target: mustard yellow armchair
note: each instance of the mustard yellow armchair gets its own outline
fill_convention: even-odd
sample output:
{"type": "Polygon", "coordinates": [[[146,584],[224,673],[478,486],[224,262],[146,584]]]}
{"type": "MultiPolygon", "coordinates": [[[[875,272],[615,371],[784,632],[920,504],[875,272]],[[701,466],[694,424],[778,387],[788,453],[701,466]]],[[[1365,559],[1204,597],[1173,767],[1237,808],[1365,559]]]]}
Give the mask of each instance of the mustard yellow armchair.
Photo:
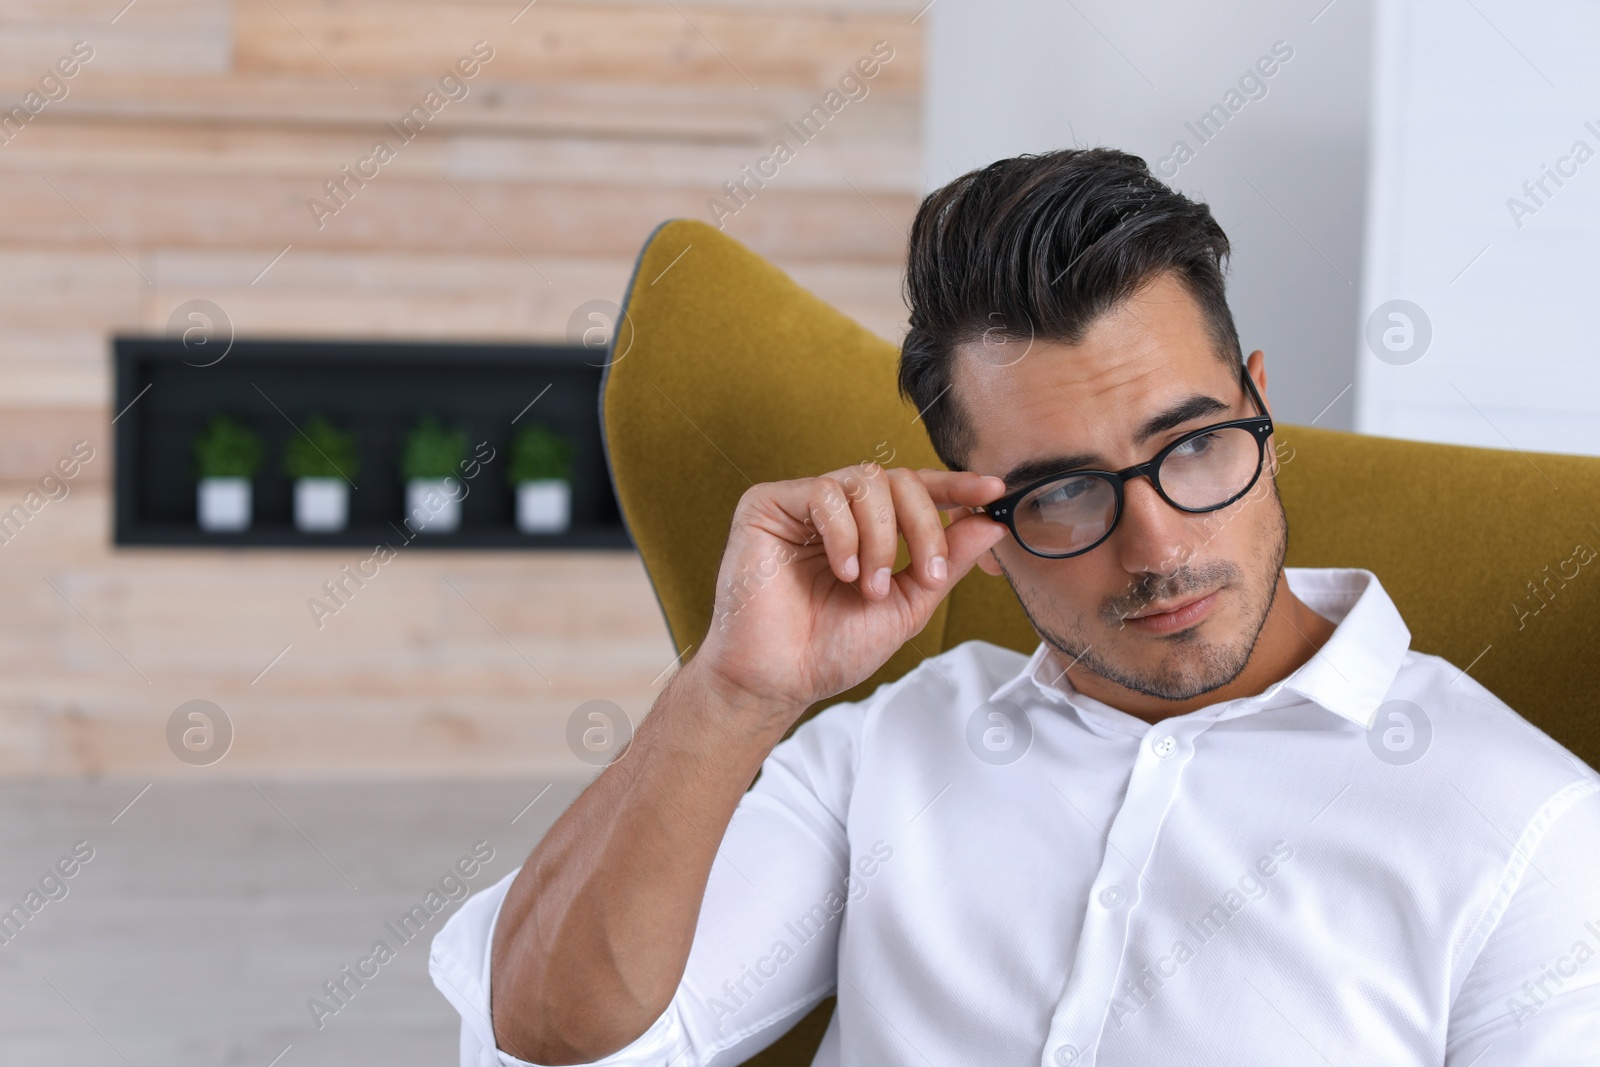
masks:
{"type": "MultiPolygon", "coordinates": [[[[653,232],[638,258],[602,387],[601,416],[608,460],[623,514],[658,596],[677,652],[690,657],[711,623],[715,577],[735,504],[752,483],[812,475],[871,459],[891,466],[940,467],[918,417],[896,393],[897,349],[801,288],[766,260],[704,223],[673,219],[653,232]]],[[[1379,575],[1413,632],[1413,648],[1447,657],[1593,766],[1600,757],[1600,724],[1594,692],[1600,598],[1600,459],[1437,445],[1279,425],[1280,488],[1290,522],[1289,565],[1365,567],[1379,575]]],[[[976,637],[1029,653],[1038,641],[1005,581],[972,570],[927,623],[875,676],[834,700],[859,699],[928,657],[976,637]]],[[[833,1010],[830,998],[750,1064],[797,1067],[809,1064],[833,1010]]]]}

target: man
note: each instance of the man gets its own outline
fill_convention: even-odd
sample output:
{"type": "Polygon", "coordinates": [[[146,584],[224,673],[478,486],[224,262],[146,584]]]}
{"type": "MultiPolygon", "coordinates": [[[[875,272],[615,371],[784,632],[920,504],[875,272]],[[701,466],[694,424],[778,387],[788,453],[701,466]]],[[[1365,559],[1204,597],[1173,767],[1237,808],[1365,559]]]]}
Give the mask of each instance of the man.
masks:
{"type": "Polygon", "coordinates": [[[1278,496],[1263,352],[1243,358],[1223,288],[1228,241],[1206,208],[1157,183],[1139,158],[1096,148],[1005,160],[960,178],[923,201],[912,231],[901,383],[950,471],[857,468],[749,489],[737,507],[719,575],[718,622],[663,692],[628,750],[565,811],[519,873],[468,901],[434,942],[434,981],[463,1015],[462,1064],[736,1064],[766,1046],[830,992],[839,997],[817,1064],[1155,1065],[1594,1064],[1600,1053],[1600,778],[1455,667],[1409,649],[1409,632],[1375,576],[1362,570],[1284,570],[1288,528],[1278,496]],[[807,707],[869,677],[974,565],[1008,580],[1042,641],[1031,658],[975,640],[931,659],[864,701],[830,706],[778,743],[807,707]],[[732,612],[737,578],[772,557],[790,561],[732,612]],[[891,574],[899,537],[911,563],[891,574]]]}

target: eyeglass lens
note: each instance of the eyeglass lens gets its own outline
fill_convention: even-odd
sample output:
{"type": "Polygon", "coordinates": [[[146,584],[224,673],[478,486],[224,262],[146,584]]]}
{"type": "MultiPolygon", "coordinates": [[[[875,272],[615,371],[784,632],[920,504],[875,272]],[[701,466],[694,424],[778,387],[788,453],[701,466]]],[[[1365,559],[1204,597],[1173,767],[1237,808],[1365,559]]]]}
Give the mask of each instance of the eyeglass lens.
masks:
{"type": "MultiPolygon", "coordinates": [[[[1015,508],[1014,521],[1018,537],[1030,550],[1049,554],[1064,554],[1086,549],[1105,536],[1116,518],[1117,495],[1112,481],[1097,475],[1073,475],[1045,484],[1024,497],[1015,508]]],[[[1184,509],[1203,512],[1221,506],[1244,491],[1257,475],[1262,453],[1256,434],[1242,427],[1213,430],[1185,441],[1165,456],[1157,472],[1160,488],[1171,502],[1184,509]]]]}

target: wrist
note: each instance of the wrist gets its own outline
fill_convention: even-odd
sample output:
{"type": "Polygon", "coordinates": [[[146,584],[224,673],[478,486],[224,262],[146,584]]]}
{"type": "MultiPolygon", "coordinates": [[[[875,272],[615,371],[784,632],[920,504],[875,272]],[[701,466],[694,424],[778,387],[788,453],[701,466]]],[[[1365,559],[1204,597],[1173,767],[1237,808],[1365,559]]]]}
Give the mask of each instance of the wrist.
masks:
{"type": "Polygon", "coordinates": [[[775,733],[773,744],[804,712],[810,703],[793,697],[755,692],[739,684],[717,668],[711,661],[696,656],[685,664],[674,681],[686,684],[698,694],[700,706],[725,728],[729,727],[761,734],[775,733]]]}

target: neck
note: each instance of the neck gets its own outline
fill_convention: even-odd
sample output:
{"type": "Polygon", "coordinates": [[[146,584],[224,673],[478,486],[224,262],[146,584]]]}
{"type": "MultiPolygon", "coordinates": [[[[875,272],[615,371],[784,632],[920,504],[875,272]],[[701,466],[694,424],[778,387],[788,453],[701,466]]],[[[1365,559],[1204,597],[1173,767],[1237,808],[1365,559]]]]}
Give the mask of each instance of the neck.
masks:
{"type": "MultiPolygon", "coordinates": [[[[1076,690],[1083,694],[1150,723],[1237,698],[1256,695],[1304,665],[1332,635],[1337,625],[1317,613],[1291,592],[1285,575],[1280,569],[1273,604],[1244,669],[1234,679],[1220,687],[1184,700],[1168,700],[1135,691],[1074,664],[1063,672],[1076,690]]],[[[1066,663],[1053,648],[1048,655],[1059,671],[1066,663]]]]}

